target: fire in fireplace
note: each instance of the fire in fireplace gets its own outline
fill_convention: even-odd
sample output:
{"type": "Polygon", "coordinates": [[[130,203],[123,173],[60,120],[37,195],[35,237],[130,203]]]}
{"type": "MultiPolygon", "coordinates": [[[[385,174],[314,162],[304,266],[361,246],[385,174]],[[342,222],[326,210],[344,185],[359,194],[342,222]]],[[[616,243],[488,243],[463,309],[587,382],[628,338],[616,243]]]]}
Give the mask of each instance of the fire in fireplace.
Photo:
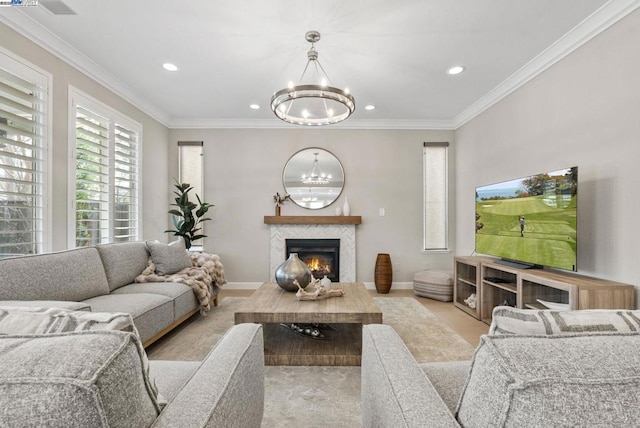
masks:
{"type": "Polygon", "coordinates": [[[299,258],[310,268],[314,277],[320,279],[326,275],[332,282],[339,282],[339,261],[340,239],[285,239],[287,259],[291,253],[297,253],[299,258]]]}

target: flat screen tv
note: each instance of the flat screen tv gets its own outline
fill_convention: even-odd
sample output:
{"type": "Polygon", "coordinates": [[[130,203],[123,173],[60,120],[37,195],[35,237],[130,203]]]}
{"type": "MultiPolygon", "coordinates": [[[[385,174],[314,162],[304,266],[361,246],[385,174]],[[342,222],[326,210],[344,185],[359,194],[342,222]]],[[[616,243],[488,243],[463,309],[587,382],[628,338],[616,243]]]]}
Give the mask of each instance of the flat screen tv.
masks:
{"type": "Polygon", "coordinates": [[[573,271],[577,271],[577,215],[578,167],[572,167],[478,187],[475,192],[476,202],[476,219],[475,252],[483,254],[496,256],[506,261],[518,262],[530,267],[550,267],[573,271]]]}

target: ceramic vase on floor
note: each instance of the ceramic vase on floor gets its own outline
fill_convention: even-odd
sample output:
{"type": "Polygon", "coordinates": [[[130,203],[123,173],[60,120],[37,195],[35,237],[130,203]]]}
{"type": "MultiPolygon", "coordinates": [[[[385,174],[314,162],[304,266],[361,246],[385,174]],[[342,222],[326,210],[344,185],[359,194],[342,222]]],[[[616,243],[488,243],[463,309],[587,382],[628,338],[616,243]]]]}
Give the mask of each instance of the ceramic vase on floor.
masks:
{"type": "Polygon", "coordinates": [[[374,280],[376,289],[378,293],[383,294],[388,294],[390,290],[392,283],[392,266],[391,262],[390,255],[386,253],[379,253],[377,257],[375,265],[374,280]]]}
{"type": "Polygon", "coordinates": [[[275,278],[278,285],[286,291],[298,292],[298,286],[292,282],[296,279],[303,289],[310,283],[312,277],[312,273],[308,266],[304,262],[300,260],[297,253],[291,253],[288,259],[277,268],[275,274],[275,278]]]}

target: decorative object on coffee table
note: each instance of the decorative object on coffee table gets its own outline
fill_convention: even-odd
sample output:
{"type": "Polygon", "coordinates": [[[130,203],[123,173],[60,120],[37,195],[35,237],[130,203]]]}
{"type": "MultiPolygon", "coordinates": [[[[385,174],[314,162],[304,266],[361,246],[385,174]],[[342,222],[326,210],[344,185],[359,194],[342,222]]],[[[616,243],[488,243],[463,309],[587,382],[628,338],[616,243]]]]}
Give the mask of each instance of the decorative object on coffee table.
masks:
{"type": "Polygon", "coordinates": [[[279,266],[278,267],[275,272],[275,278],[278,285],[286,291],[296,292],[301,288],[305,288],[312,281],[312,272],[306,264],[300,260],[297,253],[291,253],[288,259],[279,266]],[[293,281],[297,281],[297,285],[293,281]]]}
{"type": "MultiPolygon", "coordinates": [[[[309,324],[287,323],[280,323],[280,326],[284,327],[289,330],[301,336],[312,339],[321,340],[325,340],[329,338],[322,333],[321,324],[309,324]]],[[[328,325],[323,323],[322,327],[332,329],[330,330],[335,330],[328,325]]]]}
{"type": "Polygon", "coordinates": [[[327,289],[321,286],[320,281],[316,279],[312,279],[311,283],[305,288],[309,289],[313,289],[313,291],[306,291],[301,287],[299,285],[297,280],[292,281],[298,286],[298,290],[295,297],[299,300],[320,300],[325,299],[331,297],[341,297],[345,294],[344,290],[340,289],[327,289]]]}
{"type": "Polygon", "coordinates": [[[383,294],[388,294],[390,290],[392,283],[392,266],[390,256],[388,253],[379,253],[376,260],[375,267],[374,280],[376,289],[378,293],[383,294]]]}
{"type": "Polygon", "coordinates": [[[331,287],[332,282],[331,281],[327,276],[328,275],[324,275],[324,276],[320,281],[320,285],[324,288],[328,290],[330,290],[332,286],[331,287]]]}

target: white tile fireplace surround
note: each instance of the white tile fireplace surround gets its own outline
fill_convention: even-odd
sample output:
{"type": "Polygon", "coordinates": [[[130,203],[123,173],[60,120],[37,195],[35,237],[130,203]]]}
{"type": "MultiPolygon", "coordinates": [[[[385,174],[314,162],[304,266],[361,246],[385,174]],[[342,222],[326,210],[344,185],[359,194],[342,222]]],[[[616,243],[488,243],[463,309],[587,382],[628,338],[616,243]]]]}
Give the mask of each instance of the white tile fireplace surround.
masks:
{"type": "Polygon", "coordinates": [[[280,264],[284,261],[286,252],[286,239],[340,239],[340,282],[356,282],[356,251],[355,228],[355,224],[270,224],[270,280],[275,281],[275,271],[280,264]]]}

